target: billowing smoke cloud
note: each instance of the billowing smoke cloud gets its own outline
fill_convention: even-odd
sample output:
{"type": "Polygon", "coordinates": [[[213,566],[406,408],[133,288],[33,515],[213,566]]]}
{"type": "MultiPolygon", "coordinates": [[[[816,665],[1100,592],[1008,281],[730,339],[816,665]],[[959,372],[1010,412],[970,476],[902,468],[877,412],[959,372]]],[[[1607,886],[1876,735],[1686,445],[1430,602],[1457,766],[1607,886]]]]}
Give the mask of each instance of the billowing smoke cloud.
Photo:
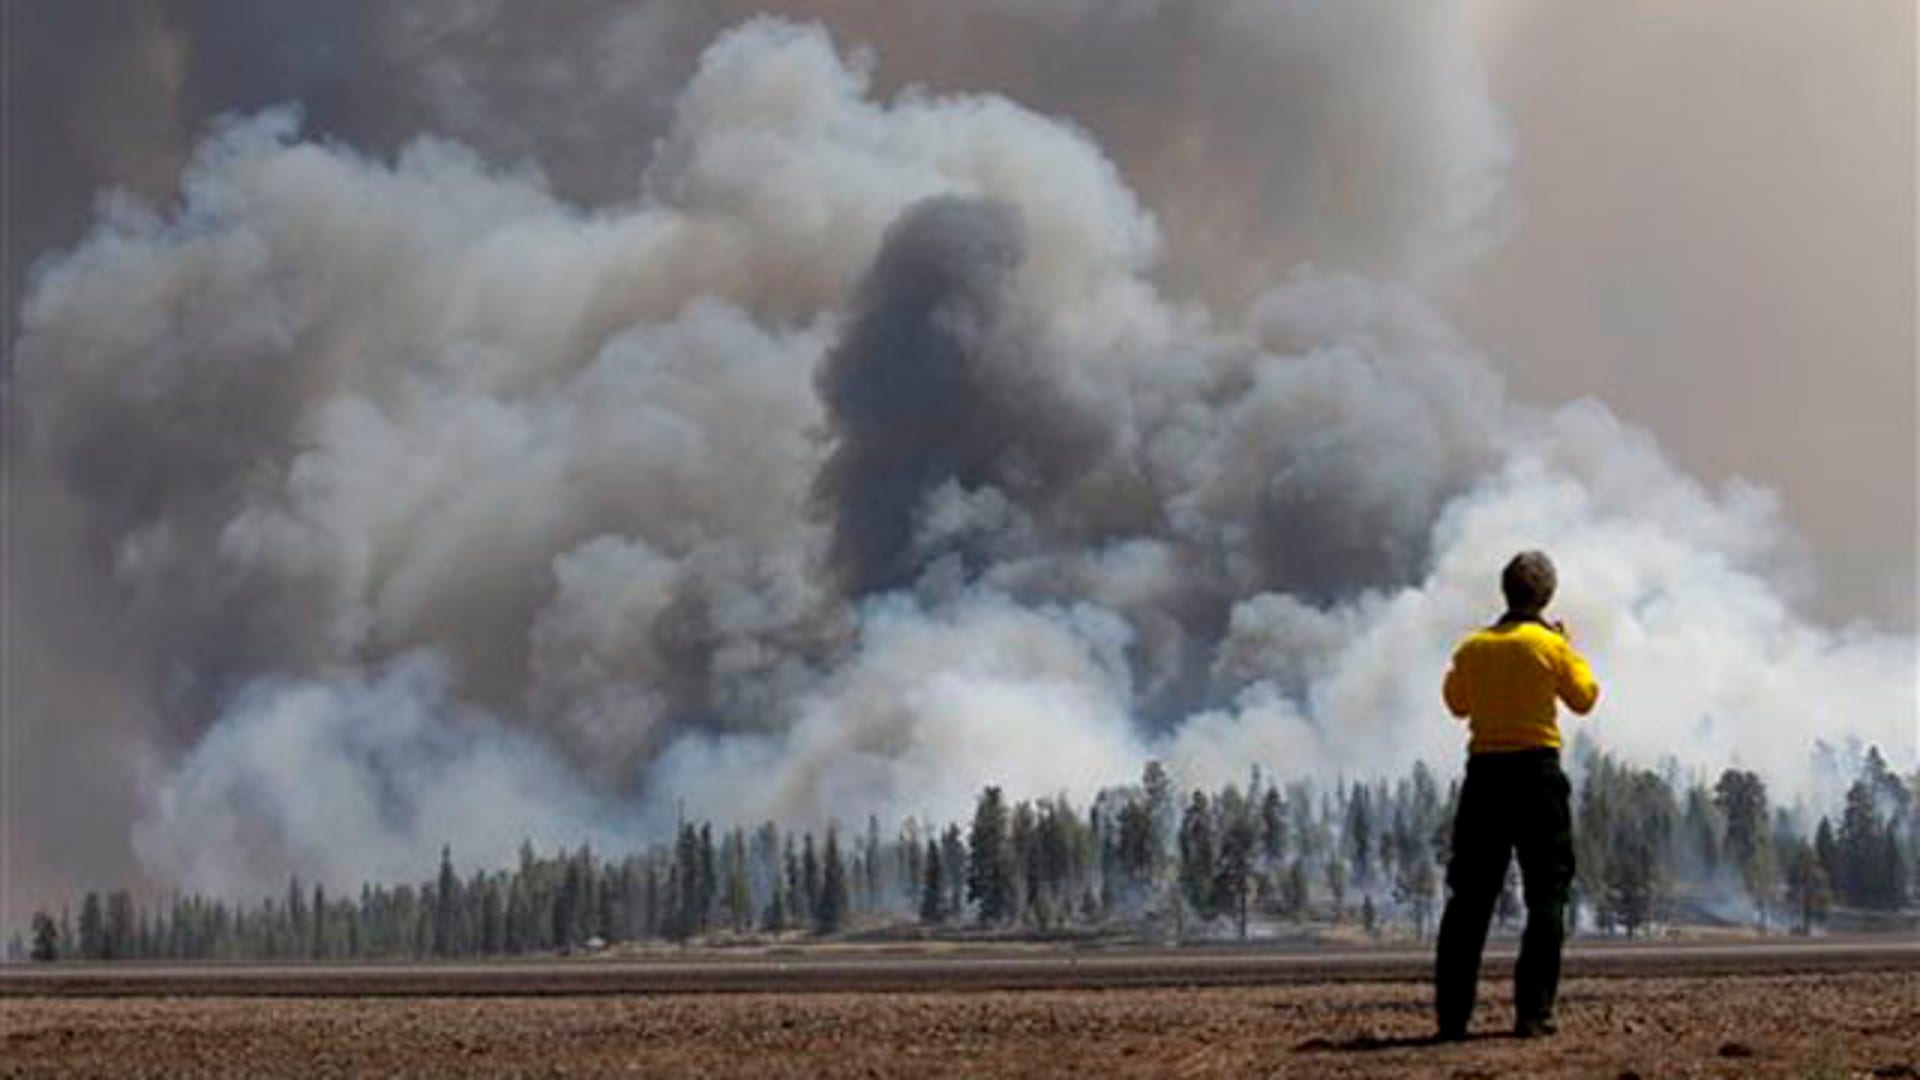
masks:
{"type": "Polygon", "coordinates": [[[841,344],[827,358],[820,387],[834,426],[835,446],[819,477],[819,494],[833,512],[832,562],[855,593],[908,584],[914,575],[915,527],[923,509],[934,510],[934,536],[952,532],[928,500],[942,484],[970,493],[990,488],[996,499],[1025,508],[1041,502],[1090,465],[1101,450],[1101,420],[1093,406],[1077,409],[1057,384],[1040,341],[1021,329],[1041,324],[1011,312],[1024,245],[1017,210],[998,203],[937,198],[913,206],[890,228],[855,300],[855,312],[841,344]]]}
{"type": "MultiPolygon", "coordinates": [[[[1862,628],[1837,633],[1800,622],[1779,597],[1793,569],[1791,540],[1763,491],[1702,489],[1593,401],[1544,415],[1510,404],[1487,363],[1408,288],[1335,268],[1268,274],[1250,304],[1205,303],[1167,283],[1183,249],[1086,129],[994,94],[878,93],[872,55],[842,52],[820,26],[757,18],[720,34],[699,56],[622,198],[583,207],[532,164],[503,164],[446,138],[413,139],[389,157],[302,133],[300,116],[280,109],[221,122],[194,152],[173,205],[112,200],[85,241],[41,267],[23,307],[15,376],[26,468],[63,488],[121,602],[156,717],[133,847],[158,879],[215,888],[416,872],[444,841],[472,860],[503,860],[523,838],[619,845],[686,813],[729,818],[960,814],[979,783],[1084,796],[1162,755],[1193,782],[1240,778],[1252,762],[1280,772],[1391,769],[1457,757],[1463,737],[1438,708],[1436,684],[1454,637],[1492,612],[1498,565],[1518,546],[1546,546],[1562,562],[1563,610],[1608,687],[1593,733],[1607,746],[1714,767],[1737,761],[1799,791],[1814,742],[1872,741],[1912,764],[1914,643],[1862,628]]],[[[1366,65],[1421,51],[1426,14],[1400,24],[1376,7],[1120,5],[1118,14],[1063,2],[982,14],[977,34],[1081,35],[1123,53],[1172,25],[1204,42],[1263,41],[1290,86],[1337,90],[1371,69],[1389,82],[1328,122],[1353,135],[1357,165],[1409,140],[1410,174],[1303,175],[1258,139],[1245,178],[1278,185],[1276,222],[1339,232],[1273,247],[1406,274],[1453,256],[1497,215],[1499,125],[1450,45],[1411,70],[1366,65]],[[1435,172],[1456,179],[1426,204],[1412,191],[1435,172]],[[1301,191],[1347,191],[1350,215],[1301,191]]]]}

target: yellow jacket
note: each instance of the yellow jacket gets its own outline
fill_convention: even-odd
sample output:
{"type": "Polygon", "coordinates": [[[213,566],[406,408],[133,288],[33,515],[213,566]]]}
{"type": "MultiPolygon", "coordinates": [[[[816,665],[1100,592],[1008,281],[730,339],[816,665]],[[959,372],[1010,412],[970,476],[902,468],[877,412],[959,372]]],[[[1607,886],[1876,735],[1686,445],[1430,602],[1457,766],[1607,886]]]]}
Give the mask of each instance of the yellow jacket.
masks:
{"type": "Polygon", "coordinates": [[[1600,691],[1588,665],[1562,633],[1531,621],[1505,621],[1472,634],[1457,647],[1444,682],[1443,697],[1452,714],[1470,720],[1469,754],[1560,747],[1561,741],[1556,718],[1556,697],[1579,715],[1591,711],[1600,691]]]}

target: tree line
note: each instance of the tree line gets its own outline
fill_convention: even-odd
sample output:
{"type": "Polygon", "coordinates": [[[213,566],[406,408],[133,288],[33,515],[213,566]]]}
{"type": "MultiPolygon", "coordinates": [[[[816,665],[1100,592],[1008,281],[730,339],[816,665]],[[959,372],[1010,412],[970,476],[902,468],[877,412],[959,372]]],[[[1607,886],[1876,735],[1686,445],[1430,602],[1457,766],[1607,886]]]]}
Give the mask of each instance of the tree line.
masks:
{"type": "MultiPolygon", "coordinates": [[[[84,893],[76,907],[37,911],[12,954],[38,960],[308,960],[449,958],[546,954],[635,942],[721,941],[780,935],[834,936],[851,930],[1033,934],[1130,933],[1159,938],[1247,935],[1254,929],[1351,922],[1368,932],[1429,935],[1439,907],[1459,784],[1443,785],[1424,763],[1393,779],[1274,782],[1255,768],[1244,785],[1182,790],[1157,761],[1134,783],[1107,788],[1082,810],[1063,796],[1014,801],[991,784],[980,792],[970,822],[933,825],[909,818],[888,832],[874,816],[853,834],[832,823],[819,832],[769,822],[750,828],[683,822],[669,841],[612,858],[585,847],[542,854],[523,842],[516,866],[460,873],[444,847],[435,873],[419,883],[367,883],[347,896],[292,878],[284,892],[248,903],[185,892],[155,902],[123,890],[84,893]]],[[[1811,821],[1805,808],[1775,805],[1758,774],[1729,767],[1713,779],[1633,766],[1582,742],[1572,752],[1577,871],[1574,908],[1596,932],[1633,935],[1666,921],[1714,919],[1808,932],[1838,907],[1894,913],[1920,895],[1920,776],[1902,779],[1870,748],[1836,812],[1811,821]]],[[[1508,924],[1521,913],[1516,871],[1495,913],[1508,924]]]]}

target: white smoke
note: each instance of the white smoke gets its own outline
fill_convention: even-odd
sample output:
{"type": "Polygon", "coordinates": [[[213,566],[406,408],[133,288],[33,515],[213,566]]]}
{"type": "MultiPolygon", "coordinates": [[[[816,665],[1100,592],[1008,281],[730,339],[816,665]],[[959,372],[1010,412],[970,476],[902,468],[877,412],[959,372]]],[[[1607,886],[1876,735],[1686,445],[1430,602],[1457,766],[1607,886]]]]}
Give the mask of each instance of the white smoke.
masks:
{"type": "Polygon", "coordinates": [[[446,843],[483,865],[505,865],[522,839],[546,851],[590,842],[603,850],[635,835],[629,814],[594,797],[544,745],[467,709],[450,695],[444,668],[428,656],[411,656],[366,679],[289,682],[261,679],[249,686],[156,792],[148,816],[135,825],[135,848],[178,880],[218,894],[237,895],[283,880],[290,869],[320,882],[406,881],[421,871],[421,856],[446,843]]]}
{"type": "MultiPolygon", "coordinates": [[[[1437,684],[1453,640],[1495,612],[1498,566],[1519,547],[1546,547],[1561,564],[1564,613],[1606,688],[1595,718],[1569,724],[1633,756],[1756,768],[1787,793],[1801,790],[1814,740],[1876,742],[1903,768],[1913,763],[1913,641],[1806,625],[1787,606],[1792,540],[1762,491],[1701,489],[1596,402],[1541,415],[1509,403],[1488,364],[1406,287],[1301,267],[1273,281],[1243,314],[1212,311],[1162,292],[1162,229],[1085,130],[993,95],[873,94],[867,56],[844,56],[820,27],[756,18],[724,34],[703,54],[630,198],[589,212],[553,195],[534,166],[497,168],[451,141],[415,140],[389,162],[302,135],[283,110],[224,123],[201,145],[172,208],[115,203],[83,243],[41,269],[23,312],[18,375],[34,466],[60,477],[88,509],[154,667],[155,697],[172,728],[134,842],[156,876],[196,888],[279,882],[290,869],[334,883],[417,872],[444,841],[470,858],[498,860],[520,842],[640,841],[682,812],[725,819],[960,815],[980,784],[1085,797],[1162,755],[1190,782],[1237,780],[1255,763],[1277,774],[1381,770],[1458,757],[1464,737],[1439,706],[1437,684]]],[[[1473,167],[1425,246],[1447,251],[1489,214],[1498,181],[1473,167]]],[[[1430,130],[1479,132],[1462,160],[1484,165],[1502,144],[1455,88],[1433,99],[1452,119],[1430,130]]],[[[1413,193],[1367,191],[1391,228],[1411,220],[1413,193]]],[[[1302,44],[1338,49],[1342,34],[1291,8],[1302,44]]]]}

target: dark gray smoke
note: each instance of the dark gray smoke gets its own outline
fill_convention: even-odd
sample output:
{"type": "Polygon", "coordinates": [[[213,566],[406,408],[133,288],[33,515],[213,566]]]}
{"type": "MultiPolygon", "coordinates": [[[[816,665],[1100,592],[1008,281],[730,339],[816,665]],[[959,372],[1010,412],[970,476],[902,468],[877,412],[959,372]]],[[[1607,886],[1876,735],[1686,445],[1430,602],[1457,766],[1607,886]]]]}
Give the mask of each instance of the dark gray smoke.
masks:
{"type": "MultiPolygon", "coordinates": [[[[1453,637],[1497,608],[1497,568],[1522,546],[1551,550],[1565,577],[1560,605],[1609,687],[1594,733],[1626,754],[1753,766],[1792,790],[1816,737],[1910,753],[1911,639],[1805,624],[1781,598],[1792,546],[1769,496],[1744,485],[1709,491],[1672,468],[1649,438],[1589,401],[1544,414],[1509,402],[1490,366],[1407,285],[1479,245],[1498,221],[1506,147],[1457,13],[1444,5],[1057,3],[967,7],[846,4],[833,18],[879,43],[867,53],[814,24],[759,17],[717,30],[725,5],[436,4],[348,9],[322,38],[366,68],[344,82],[338,53],[298,52],[306,112],[268,108],[201,125],[202,95],[244,97],[270,77],[181,75],[172,101],[198,139],[163,192],[105,198],[85,236],[39,264],[19,309],[7,437],[22,488],[49,510],[21,528],[8,588],[41,557],[59,567],[31,587],[72,610],[22,627],[17,696],[47,709],[25,736],[64,763],[74,741],[115,732],[113,832],[156,880],[217,889],[414,874],[447,841],[470,859],[505,859],[522,838],[619,846],[688,815],[958,814],[979,784],[1083,795],[1161,756],[1193,781],[1311,770],[1395,768],[1460,752],[1434,687],[1453,637]],[[887,93],[925,62],[930,85],[887,93]],[[931,28],[969,50],[931,55],[931,28]],[[102,656],[52,647],[94,638],[102,656]]],[[[183,4],[125,32],[177,43],[183,72],[284,28],[183,4]]],[[[87,800],[37,787],[8,829],[48,837],[87,800]]],[[[42,875],[74,865],[35,842],[42,875]]]]}
{"type": "MultiPolygon", "coordinates": [[[[997,499],[1031,514],[1092,463],[1102,446],[1101,421],[1091,407],[1077,407],[1060,384],[1037,332],[1042,324],[1018,309],[1017,274],[1025,243],[1017,210],[1005,204],[943,197],[910,207],[888,231],[853,300],[851,323],[820,371],[820,394],[833,426],[834,447],[819,476],[818,493],[830,506],[834,525],[830,556],[845,585],[856,594],[911,584],[929,552],[915,549],[917,519],[943,484],[962,497],[997,499]]],[[[967,569],[981,568],[977,552],[967,569]]]]}

